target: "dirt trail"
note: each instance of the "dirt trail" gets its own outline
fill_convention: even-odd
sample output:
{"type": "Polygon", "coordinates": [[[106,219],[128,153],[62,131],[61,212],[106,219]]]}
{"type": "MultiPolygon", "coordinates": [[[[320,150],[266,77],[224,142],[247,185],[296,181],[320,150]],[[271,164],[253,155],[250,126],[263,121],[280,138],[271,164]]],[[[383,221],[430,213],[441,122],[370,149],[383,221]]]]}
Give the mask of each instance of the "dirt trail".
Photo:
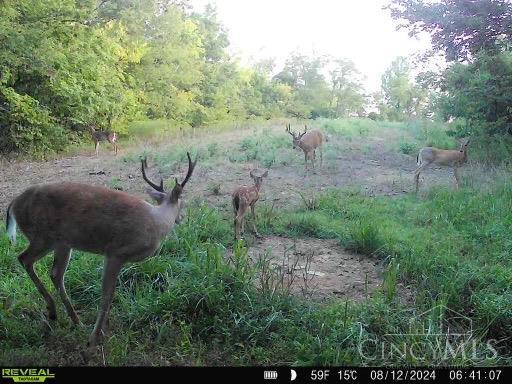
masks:
{"type": "MultiPolygon", "coordinates": [[[[340,150],[328,165],[304,178],[303,155],[298,152],[293,164],[272,166],[263,187],[261,202],[273,203],[277,209],[286,207],[300,200],[299,190],[308,197],[332,187],[351,187],[359,189],[367,196],[386,195],[391,196],[404,194],[412,190],[412,176],[415,166],[415,158],[385,149],[384,138],[370,137],[357,142],[345,143],[346,150],[340,150]]],[[[17,195],[30,185],[65,180],[120,188],[129,193],[143,197],[146,186],[142,180],[138,164],[131,161],[123,161],[123,156],[131,151],[140,153],[144,147],[154,146],[154,143],[142,143],[130,148],[123,148],[117,157],[113,156],[112,150],[106,146],[100,147],[100,156],[95,158],[92,146],[89,152],[44,162],[19,161],[9,163],[4,161],[0,170],[0,210],[3,214],[9,202],[17,195]]],[[[272,257],[283,262],[283,249],[293,247],[296,257],[313,252],[310,269],[317,272],[311,282],[312,296],[337,296],[360,300],[381,284],[380,271],[374,260],[346,253],[333,241],[310,239],[294,240],[276,237],[271,237],[254,245],[250,252],[253,258],[269,249],[272,257]]],[[[214,164],[198,164],[196,172],[184,199],[197,197],[225,211],[231,211],[230,194],[237,185],[250,184],[249,172],[257,163],[233,163],[222,159],[214,164]],[[212,192],[212,185],[220,185],[219,191],[212,192]]],[[[247,129],[239,132],[211,135],[223,148],[234,147],[243,138],[253,134],[253,130],[247,129]]],[[[451,184],[451,174],[446,170],[430,169],[426,177],[431,186],[433,182],[451,184]]],[[[168,143],[155,150],[174,150],[168,143]]],[[[301,290],[300,286],[295,283],[294,290],[301,290]]],[[[164,177],[182,177],[178,174],[164,177]]],[[[275,127],[276,133],[282,127],[275,127]]]]}

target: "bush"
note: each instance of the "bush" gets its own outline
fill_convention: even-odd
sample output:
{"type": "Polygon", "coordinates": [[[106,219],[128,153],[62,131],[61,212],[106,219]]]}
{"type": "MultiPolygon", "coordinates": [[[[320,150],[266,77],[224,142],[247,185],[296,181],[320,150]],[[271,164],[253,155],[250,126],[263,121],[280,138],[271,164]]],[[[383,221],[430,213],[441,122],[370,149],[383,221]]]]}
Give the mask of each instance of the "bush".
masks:
{"type": "Polygon", "coordinates": [[[410,142],[405,141],[401,141],[400,144],[400,152],[408,155],[417,153],[419,149],[417,145],[417,144],[410,142]]]}
{"type": "Polygon", "coordinates": [[[64,149],[69,142],[68,137],[64,129],[51,118],[49,111],[39,105],[38,101],[28,95],[21,95],[15,92],[12,88],[8,88],[0,86],[0,102],[4,97],[9,113],[0,113],[0,125],[3,126],[3,131],[0,137],[0,151],[5,153],[14,151],[28,154],[41,158],[47,155],[64,149]]]}

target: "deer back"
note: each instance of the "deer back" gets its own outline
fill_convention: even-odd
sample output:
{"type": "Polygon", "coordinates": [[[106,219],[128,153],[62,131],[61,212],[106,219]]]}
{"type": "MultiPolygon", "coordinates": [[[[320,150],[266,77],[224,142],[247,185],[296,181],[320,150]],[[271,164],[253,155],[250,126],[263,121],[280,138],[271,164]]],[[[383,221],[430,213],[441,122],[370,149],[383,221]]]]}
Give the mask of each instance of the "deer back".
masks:
{"type": "Polygon", "coordinates": [[[92,126],[91,129],[91,135],[94,141],[97,142],[103,141],[116,142],[117,140],[117,135],[115,132],[109,131],[103,131],[95,130],[92,126]]]}
{"type": "Polygon", "coordinates": [[[419,157],[422,163],[432,163],[440,165],[449,165],[447,166],[459,165],[465,163],[467,157],[465,151],[455,150],[448,150],[440,149],[432,147],[424,147],[420,152],[419,157]]]}
{"type": "Polygon", "coordinates": [[[232,199],[235,200],[242,201],[242,200],[248,204],[250,204],[258,200],[259,196],[259,192],[256,186],[254,185],[252,186],[243,186],[236,188],[232,195],[232,199]]]}
{"type": "Polygon", "coordinates": [[[56,183],[31,187],[12,201],[11,210],[21,230],[31,242],[43,241],[50,247],[61,244],[77,249],[106,255],[114,251],[132,253],[136,257],[144,258],[155,251],[163,238],[174,224],[174,220],[166,222],[166,218],[158,214],[158,208],[140,199],[123,192],[102,187],[73,183],[56,183]]]}
{"type": "Polygon", "coordinates": [[[313,150],[322,145],[323,141],[323,137],[322,133],[318,130],[313,130],[304,134],[301,141],[309,149],[313,150]]]}

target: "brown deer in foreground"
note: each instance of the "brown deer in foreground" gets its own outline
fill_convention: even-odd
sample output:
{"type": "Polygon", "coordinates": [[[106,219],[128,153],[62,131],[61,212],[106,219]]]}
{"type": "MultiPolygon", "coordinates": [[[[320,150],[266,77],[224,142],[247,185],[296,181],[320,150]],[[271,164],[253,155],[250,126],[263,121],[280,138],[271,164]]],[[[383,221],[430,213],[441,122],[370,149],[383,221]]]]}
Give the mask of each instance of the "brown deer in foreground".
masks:
{"type": "Polygon", "coordinates": [[[118,151],[117,141],[118,137],[116,132],[110,131],[100,131],[96,129],[94,125],[89,126],[92,138],[95,143],[95,153],[97,157],[99,154],[99,143],[102,141],[108,141],[113,147],[115,155],[117,155],[118,151]]]}
{"type": "Polygon", "coordinates": [[[291,128],[290,124],[287,124],[286,130],[293,138],[293,149],[300,148],[303,150],[305,157],[305,170],[307,174],[308,169],[307,165],[309,160],[311,161],[314,171],[315,165],[314,161],[316,156],[316,149],[318,148],[320,152],[320,167],[323,163],[323,159],[322,146],[324,139],[323,134],[318,130],[314,130],[307,132],[307,127],[305,124],[305,129],[303,133],[295,134],[291,132],[291,128]]]}
{"type": "Polygon", "coordinates": [[[469,139],[462,139],[460,142],[460,146],[459,150],[446,150],[429,147],[425,147],[421,149],[417,157],[417,167],[414,174],[415,185],[417,194],[419,187],[419,178],[422,171],[431,164],[434,164],[442,166],[452,167],[453,169],[457,190],[459,187],[459,181],[458,168],[462,166],[467,160],[467,147],[469,143],[469,139]]]}
{"type": "Polygon", "coordinates": [[[260,237],[256,227],[256,223],[255,204],[258,200],[263,180],[268,175],[268,171],[259,176],[255,175],[253,170],[250,171],[250,176],[254,181],[254,185],[250,187],[244,186],[237,188],[232,195],[232,201],[235,217],[234,221],[235,233],[235,241],[240,239],[241,232],[244,232],[244,218],[250,206],[253,217],[253,227],[256,237],[260,237]]]}
{"type": "Polygon", "coordinates": [[[17,224],[30,243],[28,247],[18,258],[46,302],[50,320],[56,320],[56,309],[55,302],[34,271],[34,263],[50,252],[54,251],[54,260],[51,272],[51,279],[55,288],[58,292],[69,316],[75,324],[80,324],[80,320],[71,303],[65,290],[64,277],[73,249],[105,255],[102,284],[102,298],[101,307],[93,330],[89,339],[89,346],[95,346],[98,342],[107,321],[118,275],[121,268],[125,263],[142,261],[156,252],[165,236],[180,219],[181,195],[194,170],[197,160],[192,162],[188,152],[188,171],[182,183],[177,182],[171,192],[164,191],[162,179],[158,186],[147,178],[145,170],[147,166],[144,158],[141,169],[143,178],[152,188],[146,191],[159,204],[155,206],[143,200],[125,193],[103,187],[74,183],[57,183],[32,186],[26,190],[12,201],[7,210],[7,231],[13,243],[16,239],[16,228],[17,224]]]}

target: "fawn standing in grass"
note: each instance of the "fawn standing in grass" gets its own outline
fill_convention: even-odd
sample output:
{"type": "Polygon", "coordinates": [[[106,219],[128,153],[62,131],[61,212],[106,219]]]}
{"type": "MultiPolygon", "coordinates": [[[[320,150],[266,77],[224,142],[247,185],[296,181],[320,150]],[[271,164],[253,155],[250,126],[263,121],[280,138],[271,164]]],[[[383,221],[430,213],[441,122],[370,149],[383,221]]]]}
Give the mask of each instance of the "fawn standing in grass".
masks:
{"type": "Polygon", "coordinates": [[[255,175],[254,170],[251,170],[250,176],[254,181],[254,185],[250,187],[246,186],[239,187],[232,193],[232,201],[235,217],[234,221],[235,231],[235,241],[240,239],[241,232],[244,232],[244,218],[250,206],[253,217],[253,227],[256,237],[260,237],[256,227],[256,223],[255,204],[258,200],[263,180],[268,175],[268,171],[259,176],[255,175]]]}
{"type": "Polygon", "coordinates": [[[91,125],[90,130],[92,138],[95,143],[95,153],[97,157],[99,154],[99,143],[102,141],[107,141],[113,146],[114,152],[117,156],[118,149],[117,142],[118,137],[116,132],[110,131],[101,131],[97,130],[95,125],[91,125]]]}

